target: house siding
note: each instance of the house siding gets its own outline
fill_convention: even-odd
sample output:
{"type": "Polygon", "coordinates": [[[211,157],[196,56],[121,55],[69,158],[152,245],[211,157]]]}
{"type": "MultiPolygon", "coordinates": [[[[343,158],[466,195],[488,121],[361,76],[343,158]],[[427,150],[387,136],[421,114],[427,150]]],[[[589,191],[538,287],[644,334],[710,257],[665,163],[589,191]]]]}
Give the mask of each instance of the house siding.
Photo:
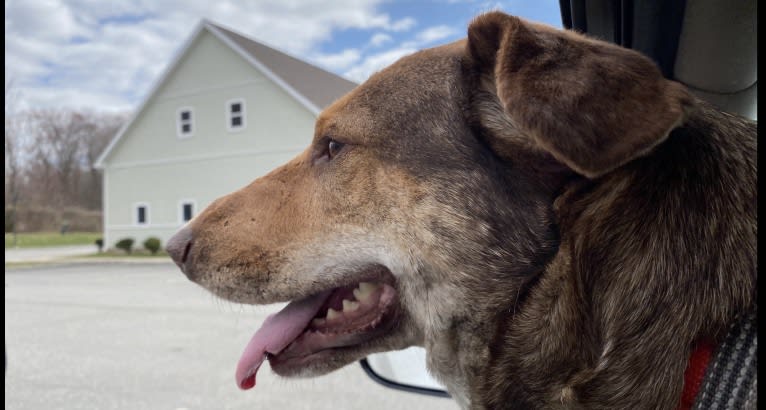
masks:
{"type": "Polygon", "coordinates": [[[313,134],[313,124],[315,117],[277,85],[269,80],[238,55],[206,31],[192,46],[175,71],[170,76],[127,131],[110,157],[107,166],[115,166],[125,162],[141,161],[184,157],[202,152],[209,154],[218,153],[222,154],[255,149],[268,150],[286,146],[305,146],[313,134]],[[248,126],[244,129],[232,132],[227,129],[226,102],[234,98],[244,98],[248,126]],[[192,107],[195,113],[193,136],[179,140],[176,130],[176,118],[179,107],[192,107]],[[217,63],[211,67],[211,60],[217,63]]]}
{"type": "Polygon", "coordinates": [[[152,235],[160,238],[163,244],[183,225],[179,219],[180,201],[193,199],[196,203],[195,216],[216,199],[247,185],[253,180],[288,161],[300,152],[299,150],[286,150],[278,153],[253,154],[245,156],[216,158],[183,162],[112,169],[107,169],[110,186],[107,211],[107,243],[110,248],[119,240],[126,237],[134,238],[139,244],[152,235]],[[145,226],[134,226],[135,203],[145,203],[149,205],[149,224],[145,226]]]}
{"type": "Polygon", "coordinates": [[[199,213],[215,199],[242,187],[292,158],[308,145],[312,139],[315,117],[307,109],[210,33],[204,31],[193,43],[174,71],[166,79],[127,130],[104,165],[105,185],[104,196],[105,246],[112,247],[120,238],[135,238],[137,248],[149,236],[159,237],[163,244],[182,226],[179,220],[179,200],[188,199],[196,200],[195,214],[199,213]],[[236,98],[244,98],[247,121],[246,128],[232,132],[227,129],[227,102],[236,98]],[[179,107],[194,107],[193,136],[179,140],[176,130],[176,116],[179,107]],[[134,226],[134,204],[140,202],[149,204],[150,220],[147,226],[134,226]]]}

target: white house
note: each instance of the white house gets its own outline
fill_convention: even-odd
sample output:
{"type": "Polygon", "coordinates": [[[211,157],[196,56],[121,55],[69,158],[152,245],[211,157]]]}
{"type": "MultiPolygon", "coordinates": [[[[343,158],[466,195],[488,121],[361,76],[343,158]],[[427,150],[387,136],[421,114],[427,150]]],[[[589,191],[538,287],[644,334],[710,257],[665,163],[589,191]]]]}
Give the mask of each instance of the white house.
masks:
{"type": "Polygon", "coordinates": [[[121,238],[134,238],[138,247],[149,236],[159,237],[164,245],[176,230],[215,199],[243,186],[293,157],[307,146],[313,135],[314,122],[321,109],[354,88],[356,84],[213,23],[202,20],[126,125],[120,130],[99,158],[96,165],[103,170],[104,244],[110,248],[121,238]]]}

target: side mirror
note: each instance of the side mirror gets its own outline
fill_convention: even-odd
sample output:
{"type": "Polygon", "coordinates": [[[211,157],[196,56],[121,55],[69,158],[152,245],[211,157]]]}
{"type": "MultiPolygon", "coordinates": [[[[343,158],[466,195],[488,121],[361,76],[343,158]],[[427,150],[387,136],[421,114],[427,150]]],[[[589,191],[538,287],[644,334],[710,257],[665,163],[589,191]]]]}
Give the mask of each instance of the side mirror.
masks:
{"type": "Polygon", "coordinates": [[[373,380],[387,387],[410,392],[446,398],[450,398],[443,385],[432,378],[426,367],[426,354],[424,349],[419,347],[411,347],[404,350],[374,354],[360,361],[362,367],[373,380]]]}

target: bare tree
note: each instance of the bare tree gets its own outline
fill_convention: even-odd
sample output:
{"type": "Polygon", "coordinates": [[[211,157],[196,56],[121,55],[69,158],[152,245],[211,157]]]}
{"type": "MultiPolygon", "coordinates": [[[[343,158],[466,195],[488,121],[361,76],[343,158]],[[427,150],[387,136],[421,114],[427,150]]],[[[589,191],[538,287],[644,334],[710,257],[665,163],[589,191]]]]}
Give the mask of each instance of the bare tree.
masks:
{"type": "Polygon", "coordinates": [[[7,210],[10,201],[10,214],[8,219],[5,223],[11,225],[13,240],[13,246],[17,246],[17,233],[18,225],[17,216],[18,204],[20,197],[21,180],[22,176],[21,157],[21,150],[22,150],[18,118],[15,117],[13,112],[16,99],[12,81],[6,81],[5,88],[5,199],[5,207],[7,210]]]}
{"type": "MultiPolygon", "coordinates": [[[[22,225],[32,224],[40,229],[40,222],[47,219],[31,216],[30,212],[53,212],[55,222],[60,220],[61,212],[66,208],[78,208],[86,210],[100,210],[102,199],[102,174],[94,166],[96,160],[126,120],[126,114],[95,113],[88,111],[76,111],[65,109],[42,109],[23,112],[14,112],[13,85],[6,81],[6,98],[5,161],[6,226],[17,229],[22,225]]],[[[53,228],[50,222],[44,222],[45,229],[53,228]]]]}
{"type": "Polygon", "coordinates": [[[29,114],[30,133],[33,139],[32,154],[31,184],[37,188],[34,193],[37,201],[57,207],[63,207],[68,202],[64,195],[72,183],[70,177],[80,146],[78,131],[78,122],[68,112],[53,110],[37,110],[29,114]]]}
{"type": "Polygon", "coordinates": [[[88,133],[85,138],[84,151],[84,160],[87,165],[88,179],[87,183],[83,184],[84,189],[81,197],[88,208],[93,209],[100,209],[102,206],[102,175],[101,171],[95,168],[96,161],[126,121],[126,115],[122,114],[101,114],[91,119],[94,126],[92,132],[88,133]]]}
{"type": "Polygon", "coordinates": [[[32,112],[29,117],[30,133],[34,142],[31,152],[30,174],[31,184],[35,189],[36,202],[57,206],[76,206],[92,209],[100,209],[101,199],[101,172],[94,167],[95,161],[125,120],[125,116],[118,114],[99,114],[88,112],[46,109],[32,112]]]}

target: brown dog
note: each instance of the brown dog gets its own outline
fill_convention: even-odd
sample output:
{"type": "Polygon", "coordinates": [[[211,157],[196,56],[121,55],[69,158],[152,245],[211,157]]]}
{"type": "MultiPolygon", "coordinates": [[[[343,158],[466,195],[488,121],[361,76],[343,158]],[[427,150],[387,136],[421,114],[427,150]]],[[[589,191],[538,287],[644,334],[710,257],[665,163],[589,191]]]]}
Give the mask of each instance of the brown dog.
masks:
{"type": "Polygon", "coordinates": [[[477,17],[468,28],[468,39],[407,56],[379,73],[325,110],[318,119],[312,144],[295,159],[244,188],[214,202],[171,240],[167,249],[190,279],[229,301],[252,304],[294,301],[266,322],[247,347],[237,369],[237,381],[243,389],[255,385],[255,372],[266,357],[277,374],[309,376],[326,373],[373,353],[418,345],[426,348],[429,368],[462,406],[474,408],[675,408],[680,400],[687,363],[695,344],[704,339],[719,344],[732,323],[756,307],[756,124],[719,111],[691,96],[682,85],[665,79],[649,59],[633,51],[496,12],[477,17]]]}

